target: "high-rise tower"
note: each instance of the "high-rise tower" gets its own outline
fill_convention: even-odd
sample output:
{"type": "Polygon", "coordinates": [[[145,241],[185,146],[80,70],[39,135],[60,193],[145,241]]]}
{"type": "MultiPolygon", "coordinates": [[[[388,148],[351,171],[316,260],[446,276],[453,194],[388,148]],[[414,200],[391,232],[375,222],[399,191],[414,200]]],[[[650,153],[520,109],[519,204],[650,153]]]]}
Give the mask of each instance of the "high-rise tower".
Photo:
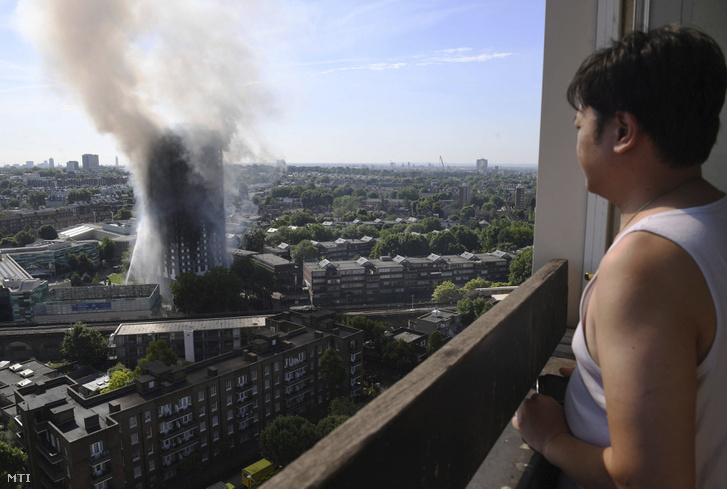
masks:
{"type": "Polygon", "coordinates": [[[161,282],[163,291],[181,273],[191,271],[198,274],[203,274],[213,267],[225,264],[223,166],[221,145],[211,138],[198,147],[191,147],[188,141],[176,134],[168,134],[160,139],[151,151],[146,182],[146,208],[147,215],[161,246],[157,264],[151,264],[153,270],[147,270],[161,282]]]}
{"type": "Polygon", "coordinates": [[[98,170],[100,165],[99,164],[99,159],[98,155],[90,154],[83,154],[82,157],[82,168],[85,170],[98,170]]]}

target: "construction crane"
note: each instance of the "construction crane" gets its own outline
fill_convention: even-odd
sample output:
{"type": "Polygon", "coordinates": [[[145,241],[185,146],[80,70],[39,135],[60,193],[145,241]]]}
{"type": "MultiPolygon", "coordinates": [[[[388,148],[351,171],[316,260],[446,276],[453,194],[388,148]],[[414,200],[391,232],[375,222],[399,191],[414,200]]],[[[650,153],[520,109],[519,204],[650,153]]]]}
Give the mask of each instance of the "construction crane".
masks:
{"type": "Polygon", "coordinates": [[[442,156],[440,154],[439,159],[441,166],[442,164],[442,168],[444,171],[445,167],[445,166],[443,162],[442,156]]]}

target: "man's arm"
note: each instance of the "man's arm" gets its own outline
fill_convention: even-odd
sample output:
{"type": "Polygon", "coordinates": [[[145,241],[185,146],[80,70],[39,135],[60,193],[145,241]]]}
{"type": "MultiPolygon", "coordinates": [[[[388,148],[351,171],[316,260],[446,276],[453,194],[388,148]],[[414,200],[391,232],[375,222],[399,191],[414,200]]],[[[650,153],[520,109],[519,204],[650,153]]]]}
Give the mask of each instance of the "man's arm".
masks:
{"type": "Polygon", "coordinates": [[[583,487],[626,487],[693,488],[695,483],[695,436],[696,368],[702,353],[710,344],[703,339],[714,323],[714,306],[701,273],[689,255],[672,242],[648,233],[633,233],[622,240],[604,259],[599,270],[599,277],[587,311],[586,324],[589,351],[602,369],[612,446],[605,449],[586,444],[570,435],[558,421],[563,412],[542,396],[525,402],[517,415],[516,424],[525,438],[549,460],[567,473],[583,487]]]}
{"type": "Polygon", "coordinates": [[[714,308],[710,294],[700,270],[690,256],[673,242],[649,233],[639,232],[626,236],[604,259],[600,269],[587,324],[595,326],[591,336],[595,338],[595,358],[602,371],[612,446],[603,454],[607,470],[620,485],[627,487],[691,488],[695,485],[695,424],[697,367],[704,343],[703,338],[714,325],[714,308]]]}

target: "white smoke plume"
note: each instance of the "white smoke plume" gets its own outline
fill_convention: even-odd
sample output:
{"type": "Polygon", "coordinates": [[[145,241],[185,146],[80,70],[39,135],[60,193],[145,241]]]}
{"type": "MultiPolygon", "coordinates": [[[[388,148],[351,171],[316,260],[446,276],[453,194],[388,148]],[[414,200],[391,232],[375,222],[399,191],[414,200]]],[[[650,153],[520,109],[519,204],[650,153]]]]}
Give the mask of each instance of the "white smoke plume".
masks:
{"type": "MultiPolygon", "coordinates": [[[[150,180],[155,174],[149,165],[158,142],[173,133],[183,135],[187,154],[196,154],[210,143],[208,135],[213,134],[214,146],[236,159],[265,152],[254,139],[256,119],[270,112],[271,100],[259,83],[255,56],[247,47],[240,32],[242,3],[219,0],[176,0],[169,2],[150,0],[21,0],[18,10],[21,26],[43,55],[49,75],[62,82],[77,97],[99,132],[112,134],[131,162],[137,201],[137,213],[141,218],[137,247],[132,263],[137,271],[158,269],[161,255],[159,230],[152,214],[159,211],[152,191],[164,193],[164,186],[150,180]]],[[[204,182],[205,168],[194,168],[202,159],[191,158],[191,170],[204,182]]]]}

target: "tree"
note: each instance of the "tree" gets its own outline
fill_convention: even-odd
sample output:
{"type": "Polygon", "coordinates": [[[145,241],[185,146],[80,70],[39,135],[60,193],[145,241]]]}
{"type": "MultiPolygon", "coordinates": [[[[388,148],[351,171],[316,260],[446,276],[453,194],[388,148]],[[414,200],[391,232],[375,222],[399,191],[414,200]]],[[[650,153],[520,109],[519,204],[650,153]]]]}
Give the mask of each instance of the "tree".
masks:
{"type": "Polygon", "coordinates": [[[309,240],[304,240],[299,243],[291,247],[291,258],[299,269],[302,269],[303,263],[307,261],[312,261],[320,258],[320,250],[309,240]]]}
{"type": "Polygon", "coordinates": [[[342,394],[344,390],[346,377],[346,371],[341,356],[332,348],[328,348],[323,354],[319,361],[319,367],[324,379],[328,384],[332,392],[336,394],[342,394]]]}
{"type": "Polygon", "coordinates": [[[13,248],[18,247],[18,244],[13,237],[5,237],[0,240],[0,247],[7,248],[13,248]]]}
{"type": "Polygon", "coordinates": [[[189,314],[211,313],[218,312],[234,312],[243,310],[245,306],[240,294],[243,290],[243,283],[237,274],[223,267],[214,267],[201,276],[189,271],[177,275],[176,280],[170,285],[173,303],[179,311],[189,314]]]}
{"type": "Polygon", "coordinates": [[[349,212],[355,212],[361,207],[363,199],[364,198],[356,196],[350,195],[345,196],[336,197],[333,202],[333,212],[336,217],[341,218],[345,214],[349,212]]]}
{"type": "Polygon", "coordinates": [[[459,242],[453,232],[447,231],[431,234],[429,242],[430,248],[433,253],[450,255],[455,254],[459,254],[466,250],[464,248],[459,242]]]}
{"type": "Polygon", "coordinates": [[[481,277],[478,277],[467,282],[462,288],[462,289],[465,294],[479,288],[488,288],[492,286],[491,282],[486,280],[481,277]]]}
{"type": "Polygon", "coordinates": [[[159,340],[155,342],[152,340],[146,350],[146,356],[138,361],[139,365],[152,361],[162,361],[166,366],[175,365],[178,361],[178,356],[168,345],[165,340],[159,340]]]}
{"type": "Polygon", "coordinates": [[[116,245],[114,241],[107,236],[105,236],[99,246],[99,250],[100,258],[108,263],[112,263],[114,261],[116,245]]]}
{"type": "Polygon", "coordinates": [[[438,285],[435,289],[432,295],[432,301],[439,303],[444,303],[453,301],[459,299],[462,295],[462,290],[456,286],[453,282],[449,281],[445,281],[438,285]]]}
{"type": "Polygon", "coordinates": [[[319,439],[315,425],[300,416],[278,416],[274,421],[260,432],[259,441],[260,454],[275,465],[285,466],[312,447],[319,439]]]}
{"type": "Polygon", "coordinates": [[[383,353],[383,360],[385,364],[404,373],[413,369],[417,364],[417,357],[412,345],[403,340],[398,340],[385,345],[383,353]]]}
{"type": "Polygon", "coordinates": [[[47,194],[44,192],[31,192],[28,197],[28,203],[32,208],[37,210],[42,206],[46,205],[47,194]]]}
{"type": "Polygon", "coordinates": [[[39,227],[37,231],[38,237],[48,240],[58,239],[58,234],[55,228],[48,224],[46,224],[39,227]]]}
{"type": "Polygon", "coordinates": [[[315,219],[309,211],[296,211],[290,215],[290,225],[297,226],[304,226],[307,224],[315,222],[315,219]]]}
{"type": "Polygon", "coordinates": [[[411,186],[408,186],[403,188],[398,191],[397,196],[400,199],[415,201],[419,199],[419,191],[415,188],[411,186]]]}
{"type": "Polygon", "coordinates": [[[115,221],[116,220],[128,220],[132,218],[132,212],[130,209],[126,208],[120,208],[114,216],[115,221]]]}
{"type": "Polygon", "coordinates": [[[17,233],[14,238],[17,243],[19,247],[23,247],[34,242],[36,237],[28,231],[23,230],[17,233]]]}
{"type": "Polygon", "coordinates": [[[464,207],[463,207],[460,212],[460,217],[461,215],[462,219],[466,221],[473,218],[475,214],[475,212],[473,206],[469,205],[464,207]]]}
{"type": "Polygon", "coordinates": [[[343,323],[361,330],[364,332],[364,346],[366,346],[365,352],[377,357],[382,355],[384,347],[388,341],[385,335],[386,331],[386,326],[381,322],[362,316],[356,316],[352,317],[346,317],[342,319],[343,323]]]}
{"type": "Polygon", "coordinates": [[[69,191],[66,197],[66,204],[69,205],[73,204],[77,202],[90,202],[92,197],[92,192],[87,189],[74,189],[69,191]]]}
{"type": "Polygon", "coordinates": [[[120,363],[119,363],[107,372],[110,377],[108,385],[106,388],[102,389],[100,393],[103,393],[123,387],[132,382],[140,373],[140,371],[133,371],[125,367],[120,363]]]}
{"type": "Polygon", "coordinates": [[[358,409],[356,405],[350,397],[346,396],[340,396],[333,399],[330,404],[328,410],[328,414],[332,416],[344,416],[348,417],[352,416],[356,413],[358,409]]]}
{"type": "Polygon", "coordinates": [[[24,485],[20,482],[16,483],[9,480],[9,476],[17,474],[27,473],[28,463],[28,457],[20,448],[16,448],[9,445],[3,441],[0,441],[0,487],[5,488],[20,489],[24,485]]]}
{"type": "Polygon", "coordinates": [[[427,346],[427,355],[431,356],[434,353],[444,345],[444,338],[442,334],[439,330],[434,330],[429,336],[427,346]]]}
{"type": "Polygon", "coordinates": [[[80,274],[76,272],[74,272],[70,277],[69,279],[71,283],[71,285],[75,287],[77,286],[81,286],[83,282],[82,278],[80,274]]]}
{"type": "Polygon", "coordinates": [[[323,438],[333,431],[339,426],[345,422],[350,417],[345,415],[328,415],[319,421],[316,427],[317,433],[319,438],[323,438]]]}
{"type": "Polygon", "coordinates": [[[511,261],[509,271],[510,269],[509,280],[512,285],[520,285],[529,278],[532,274],[533,247],[531,247],[524,250],[520,253],[511,261]]]}
{"type": "Polygon", "coordinates": [[[88,327],[81,322],[77,322],[73,327],[65,332],[61,345],[61,351],[69,361],[76,361],[82,365],[87,365],[99,368],[107,361],[107,341],[99,331],[88,327]]]}
{"type": "Polygon", "coordinates": [[[259,227],[247,232],[243,236],[243,249],[250,251],[263,252],[265,241],[266,235],[263,229],[259,227]]]}
{"type": "MultiPolygon", "coordinates": [[[[19,443],[17,434],[20,430],[13,418],[7,422],[5,429],[0,430],[0,441],[4,442],[8,445],[12,447],[20,448],[20,443],[19,443]]],[[[0,483],[2,483],[1,479],[0,483]]]]}
{"type": "Polygon", "coordinates": [[[479,297],[474,300],[466,298],[457,303],[457,310],[460,315],[460,320],[463,326],[467,326],[480,316],[492,308],[492,303],[488,302],[485,298],[479,297]]]}

